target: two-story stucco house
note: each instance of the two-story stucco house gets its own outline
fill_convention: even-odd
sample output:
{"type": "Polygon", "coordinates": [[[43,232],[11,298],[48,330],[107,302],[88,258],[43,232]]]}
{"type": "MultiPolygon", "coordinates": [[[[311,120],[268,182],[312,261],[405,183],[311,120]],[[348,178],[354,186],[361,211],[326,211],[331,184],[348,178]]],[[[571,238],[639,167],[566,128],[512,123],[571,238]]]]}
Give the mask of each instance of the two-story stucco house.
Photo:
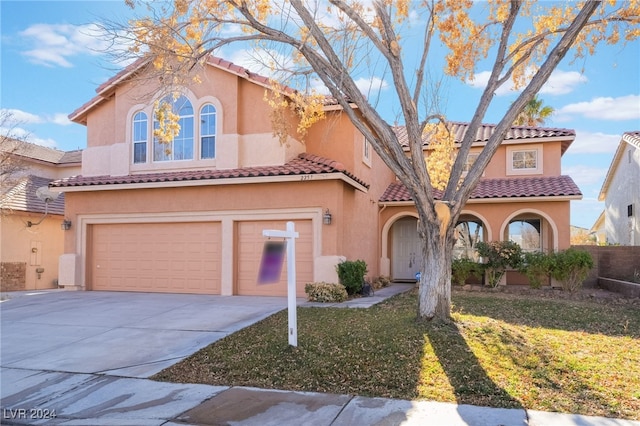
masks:
{"type": "Polygon", "coordinates": [[[81,150],[66,152],[18,140],[6,139],[0,146],[0,154],[3,158],[2,188],[0,192],[0,279],[0,288],[4,291],[46,289],[57,287],[59,258],[64,252],[64,231],[62,225],[64,218],[64,194],[47,204],[36,196],[37,189],[46,186],[54,180],[78,174],[81,169],[81,150]]]}
{"type": "Polygon", "coordinates": [[[640,206],[640,131],[631,131],[623,134],[601,189],[598,199],[605,202],[605,210],[599,221],[603,225],[605,238],[603,242],[610,244],[631,245],[640,245],[640,223],[637,210],[640,206]]]}
{"type": "MultiPolygon", "coordinates": [[[[343,259],[365,259],[371,276],[388,275],[396,279],[413,279],[418,266],[415,210],[403,187],[338,107],[326,104],[326,118],[312,127],[302,143],[292,133],[286,145],[273,135],[269,107],[262,99],[269,80],[219,58],[211,58],[200,72],[203,83],[183,88],[174,102],[174,111],[180,115],[181,130],[168,150],[153,138],[154,96],[155,88],[135,77],[140,64],[127,68],[97,89],[97,96],[70,115],[72,121],[87,126],[88,140],[83,154],[82,175],[54,182],[53,187],[66,194],[66,215],[74,222],[73,233],[66,233],[65,254],[61,258],[61,285],[86,289],[202,293],[229,295],[286,295],[285,273],[279,285],[257,285],[257,276],[264,240],[263,229],[284,229],[286,221],[293,221],[300,236],[296,243],[298,295],[303,296],[306,281],[337,281],[335,265],[343,259]]],[[[570,177],[561,175],[560,158],[575,137],[574,131],[562,129],[514,128],[493,160],[461,219],[472,224],[483,239],[518,239],[530,249],[562,249],[569,246],[569,201],[582,196],[570,177]]],[[[481,149],[493,127],[485,125],[477,136],[474,151],[481,149]]],[[[453,125],[458,136],[465,132],[465,123],[453,125]]]]}

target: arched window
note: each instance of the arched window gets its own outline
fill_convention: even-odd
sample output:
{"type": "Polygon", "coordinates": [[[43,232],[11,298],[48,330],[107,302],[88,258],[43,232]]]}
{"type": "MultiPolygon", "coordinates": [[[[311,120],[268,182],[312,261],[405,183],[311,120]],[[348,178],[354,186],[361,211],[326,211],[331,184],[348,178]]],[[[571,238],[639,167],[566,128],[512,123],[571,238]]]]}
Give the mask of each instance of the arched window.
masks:
{"type": "MultiPolygon", "coordinates": [[[[192,104],[184,95],[174,100],[171,95],[164,98],[162,102],[170,103],[173,113],[179,115],[178,123],[180,127],[180,130],[171,143],[162,143],[156,138],[154,138],[154,161],[183,160],[188,160],[193,159],[194,141],[194,114],[192,104]]],[[[159,123],[154,119],[154,128],[158,127],[159,123]]]]}
{"type": "Polygon", "coordinates": [[[510,222],[508,228],[508,239],[519,244],[524,251],[533,252],[542,250],[542,243],[541,220],[536,218],[529,219],[515,219],[510,222]]]}
{"type": "Polygon", "coordinates": [[[453,257],[457,259],[460,258],[467,258],[475,261],[479,261],[476,249],[476,244],[481,241],[484,241],[484,231],[482,222],[478,220],[469,219],[471,220],[462,220],[457,223],[455,230],[455,235],[456,239],[453,251],[453,257]]]}
{"type": "Polygon", "coordinates": [[[215,158],[216,138],[216,110],[214,106],[210,104],[206,104],[201,108],[200,115],[200,155],[202,159],[211,159],[215,158]]]}
{"type": "Polygon", "coordinates": [[[133,153],[133,163],[143,163],[147,161],[147,152],[148,130],[148,123],[147,114],[143,112],[138,112],[134,115],[132,129],[133,153]]]}

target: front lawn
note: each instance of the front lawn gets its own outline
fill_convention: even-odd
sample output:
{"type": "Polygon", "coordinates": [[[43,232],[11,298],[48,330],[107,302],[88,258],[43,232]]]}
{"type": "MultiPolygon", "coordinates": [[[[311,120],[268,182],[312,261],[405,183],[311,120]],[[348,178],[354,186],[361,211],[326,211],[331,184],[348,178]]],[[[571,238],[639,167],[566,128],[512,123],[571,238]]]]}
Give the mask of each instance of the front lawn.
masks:
{"type": "Polygon", "coordinates": [[[416,322],[417,292],[413,290],[368,309],[298,308],[298,348],[288,347],[287,312],[283,311],[211,345],[154,377],[158,380],[322,392],[408,399],[423,399],[489,406],[565,412],[640,420],[640,309],[636,306],[535,298],[506,294],[454,293],[454,324],[416,322]]]}

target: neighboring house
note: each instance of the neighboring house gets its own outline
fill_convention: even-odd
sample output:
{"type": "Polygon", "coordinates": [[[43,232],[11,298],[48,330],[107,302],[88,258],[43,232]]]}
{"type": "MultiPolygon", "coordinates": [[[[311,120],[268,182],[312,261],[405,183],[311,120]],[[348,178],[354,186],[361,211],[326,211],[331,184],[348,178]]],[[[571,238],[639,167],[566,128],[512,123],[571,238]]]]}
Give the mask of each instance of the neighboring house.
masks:
{"type": "MultiPolygon", "coordinates": [[[[306,281],[337,281],[336,264],[345,259],[367,261],[369,276],[388,275],[395,279],[413,279],[418,267],[416,211],[406,191],[338,107],[326,104],[326,118],[312,127],[302,143],[293,132],[285,144],[273,135],[270,108],[263,99],[269,80],[219,58],[210,58],[200,73],[203,84],[183,88],[173,105],[180,117],[181,131],[168,149],[153,139],[153,104],[159,97],[144,96],[157,90],[148,79],[136,78],[145,68],[140,63],[132,65],[98,88],[96,97],[70,115],[70,120],[87,126],[87,149],[83,152],[82,175],[53,182],[52,187],[66,194],[66,215],[74,225],[66,240],[66,254],[61,257],[61,285],[83,289],[253,295],[286,295],[285,273],[278,285],[257,285],[258,268],[264,243],[263,229],[284,229],[287,221],[293,221],[300,236],[296,243],[298,296],[303,296],[306,281]]],[[[517,240],[530,250],[561,249],[569,247],[569,202],[582,196],[571,178],[561,175],[560,159],[576,135],[571,129],[512,128],[490,165],[461,218],[479,238],[487,240],[509,238],[517,240]]],[[[482,126],[469,159],[473,160],[494,127],[482,126]]],[[[455,139],[460,140],[467,125],[454,122],[455,139]]]]}
{"type": "Polygon", "coordinates": [[[605,217],[605,211],[603,210],[596,220],[592,226],[589,233],[595,236],[597,245],[605,245],[606,243],[605,217]]]}
{"type": "Polygon", "coordinates": [[[640,131],[631,131],[623,134],[604,181],[598,199],[605,202],[604,221],[604,228],[607,244],[634,245],[640,245],[640,223],[637,210],[640,206],[640,131]]]}
{"type": "Polygon", "coordinates": [[[64,217],[64,194],[47,204],[35,195],[38,188],[46,187],[54,180],[77,174],[81,171],[81,151],[66,152],[16,140],[3,140],[0,149],[5,168],[2,179],[2,191],[0,195],[0,232],[2,236],[0,244],[1,291],[44,289],[57,287],[59,258],[64,252],[64,232],[61,227],[64,217]]]}

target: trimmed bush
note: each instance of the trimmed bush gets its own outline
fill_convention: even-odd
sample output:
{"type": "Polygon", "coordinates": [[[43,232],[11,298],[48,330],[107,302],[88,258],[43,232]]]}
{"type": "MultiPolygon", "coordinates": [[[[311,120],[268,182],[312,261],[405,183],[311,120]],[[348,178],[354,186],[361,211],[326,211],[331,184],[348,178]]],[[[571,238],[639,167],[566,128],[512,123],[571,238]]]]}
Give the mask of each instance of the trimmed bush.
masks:
{"type": "Polygon", "coordinates": [[[553,265],[553,256],[542,252],[525,252],[523,258],[523,262],[519,269],[519,272],[523,273],[528,279],[530,287],[535,288],[541,288],[543,280],[548,279],[553,265]]]}
{"type": "Polygon", "coordinates": [[[364,278],[367,271],[367,266],[365,261],[361,260],[356,260],[354,261],[345,261],[340,263],[336,266],[340,283],[344,286],[348,294],[352,295],[360,293],[364,282],[364,278]]]}
{"type": "Polygon", "coordinates": [[[459,259],[454,259],[452,262],[452,274],[451,279],[453,284],[461,286],[465,284],[467,279],[471,276],[478,278],[482,276],[483,269],[483,265],[480,264],[470,259],[466,258],[461,258],[459,259]]]}
{"type": "Polygon", "coordinates": [[[487,285],[493,288],[497,286],[505,272],[507,268],[519,269],[522,262],[522,249],[518,244],[512,241],[493,241],[489,243],[478,242],[476,246],[477,252],[485,260],[485,270],[487,274],[487,285]]]}
{"type": "Polygon", "coordinates": [[[561,283],[563,290],[574,291],[582,287],[582,285],[587,276],[589,271],[594,265],[593,260],[589,252],[572,248],[567,249],[552,255],[553,262],[551,270],[551,276],[561,283]]]}
{"type": "Polygon", "coordinates": [[[345,288],[342,284],[321,282],[317,282],[313,283],[307,283],[305,286],[305,292],[308,297],[308,301],[313,302],[320,302],[324,303],[337,302],[342,302],[346,300],[348,296],[345,288]]]}

